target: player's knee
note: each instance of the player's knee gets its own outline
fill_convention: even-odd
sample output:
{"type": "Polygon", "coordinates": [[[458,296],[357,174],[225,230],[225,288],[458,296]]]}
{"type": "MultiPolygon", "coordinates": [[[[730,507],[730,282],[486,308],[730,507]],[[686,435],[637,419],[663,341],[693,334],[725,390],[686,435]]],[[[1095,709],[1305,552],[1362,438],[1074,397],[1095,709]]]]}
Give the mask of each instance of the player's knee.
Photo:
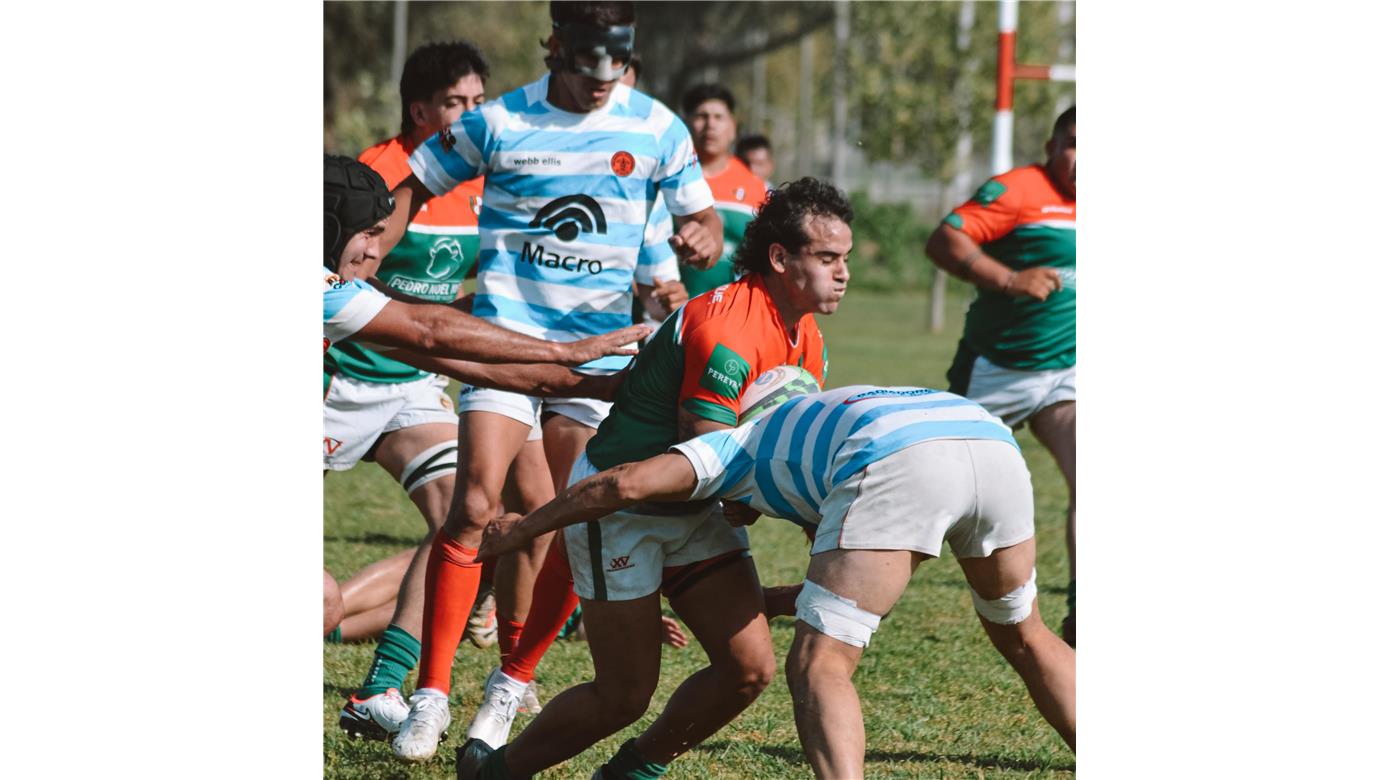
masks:
{"type": "Polygon", "coordinates": [[[649,686],[643,685],[617,686],[598,686],[599,692],[603,707],[600,716],[615,729],[620,729],[638,720],[646,713],[655,690],[655,683],[649,686]]]}
{"type": "Polygon", "coordinates": [[[742,698],[751,701],[763,692],[773,680],[776,670],[776,661],[770,650],[767,654],[754,653],[747,655],[731,668],[729,676],[735,693],[742,698]]]}
{"type": "Polygon", "coordinates": [[[822,634],[852,647],[863,648],[868,645],[881,620],[880,616],[860,608],[854,600],[843,597],[810,580],[806,580],[796,602],[796,618],[822,634]]]}
{"type": "Polygon", "coordinates": [[[972,589],[972,600],[977,613],[991,623],[1003,626],[1019,624],[1026,620],[1031,614],[1037,593],[1036,580],[1036,570],[1032,568],[1029,578],[1025,583],[1000,597],[991,599],[984,598],[972,589]]]}
{"type": "Polygon", "coordinates": [[[501,504],[498,499],[489,495],[483,490],[475,486],[469,486],[462,507],[462,518],[464,525],[482,528],[493,518],[500,514],[501,504]]]}

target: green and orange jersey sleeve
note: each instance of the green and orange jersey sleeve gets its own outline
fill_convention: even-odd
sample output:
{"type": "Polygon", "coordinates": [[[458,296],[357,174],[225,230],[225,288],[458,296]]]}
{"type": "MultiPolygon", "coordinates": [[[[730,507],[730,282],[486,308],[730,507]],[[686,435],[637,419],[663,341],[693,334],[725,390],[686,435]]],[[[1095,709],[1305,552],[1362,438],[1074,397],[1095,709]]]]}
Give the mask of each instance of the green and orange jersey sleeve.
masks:
{"type": "Polygon", "coordinates": [[[730,326],[728,318],[717,318],[707,321],[684,335],[684,365],[680,393],[680,407],[700,417],[729,426],[737,425],[742,391],[758,373],[755,369],[759,356],[751,336],[742,329],[730,326]]]}
{"type": "Polygon", "coordinates": [[[992,178],[982,185],[972,197],[945,218],[944,222],[963,232],[979,244],[985,244],[1007,236],[1019,226],[1036,224],[1049,221],[1058,224],[1074,221],[1075,201],[1066,197],[1055,188],[1042,166],[1034,165],[1015,169],[992,178]]]}

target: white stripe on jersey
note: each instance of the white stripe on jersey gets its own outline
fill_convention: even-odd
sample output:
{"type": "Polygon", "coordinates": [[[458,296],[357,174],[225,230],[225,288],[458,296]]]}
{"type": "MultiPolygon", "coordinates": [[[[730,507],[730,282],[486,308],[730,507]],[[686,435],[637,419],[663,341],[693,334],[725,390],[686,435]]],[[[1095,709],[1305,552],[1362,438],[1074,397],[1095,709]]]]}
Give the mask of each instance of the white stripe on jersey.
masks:
{"type": "Polygon", "coordinates": [[[389,298],[361,280],[346,282],[323,265],[323,336],[332,344],[353,336],[374,318],[390,302],[389,298]]]}
{"type": "Polygon", "coordinates": [[[747,503],[768,515],[814,526],[821,522],[820,506],[836,485],[856,475],[873,462],[920,442],[941,439],[995,439],[1017,446],[1009,428],[977,404],[958,395],[925,388],[858,385],[830,390],[789,401],[764,417],[731,430],[712,432],[671,447],[691,461],[699,480],[692,499],[718,497],[747,503]]]}

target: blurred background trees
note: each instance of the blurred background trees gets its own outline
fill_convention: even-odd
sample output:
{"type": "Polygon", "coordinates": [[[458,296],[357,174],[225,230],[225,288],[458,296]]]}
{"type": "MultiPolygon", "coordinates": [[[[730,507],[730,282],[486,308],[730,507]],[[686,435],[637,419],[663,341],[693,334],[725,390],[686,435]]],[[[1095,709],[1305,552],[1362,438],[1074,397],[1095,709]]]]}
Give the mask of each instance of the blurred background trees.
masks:
{"type": "MultiPolygon", "coordinates": [[[[775,183],[807,175],[829,178],[853,195],[858,205],[857,252],[870,266],[852,281],[866,288],[907,289],[928,283],[932,266],[922,256],[922,241],[945,212],[968,196],[988,175],[996,66],[997,4],[965,2],[638,2],[638,47],[645,61],[642,89],[679,111],[680,96],[691,84],[716,80],[733,90],[742,134],[761,132],[774,144],[775,183]]],[[[544,74],[542,41],[550,29],[547,2],[329,2],[324,5],[324,143],[326,150],[351,154],[398,131],[397,81],[403,55],[428,41],[465,38],[481,46],[492,68],[486,94],[491,98],[544,74]]],[[[1018,61],[1040,64],[1073,63],[1076,56],[1073,2],[1023,2],[1019,4],[1018,61]]],[[[1074,83],[1016,82],[1014,160],[1018,166],[1039,160],[1055,116],[1074,101],[1074,83]]]]}

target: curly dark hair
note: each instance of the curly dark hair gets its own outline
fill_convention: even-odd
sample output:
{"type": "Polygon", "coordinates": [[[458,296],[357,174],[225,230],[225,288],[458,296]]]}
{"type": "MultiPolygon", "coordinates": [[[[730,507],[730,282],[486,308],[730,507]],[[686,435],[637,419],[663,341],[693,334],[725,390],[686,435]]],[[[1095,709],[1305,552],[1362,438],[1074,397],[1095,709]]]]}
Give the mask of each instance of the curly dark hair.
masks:
{"type": "Polygon", "coordinates": [[[450,88],[466,75],[476,74],[485,82],[489,75],[489,67],[481,51],[472,43],[465,41],[428,43],[413,51],[405,61],[399,87],[401,102],[401,132],[406,135],[411,134],[415,126],[410,111],[410,103],[429,101],[435,91],[450,88]]]}
{"type": "Polygon", "coordinates": [[[763,273],[771,269],[768,254],[769,247],[775,242],[792,252],[798,252],[811,240],[804,228],[809,217],[828,216],[838,218],[850,226],[854,220],[854,213],[849,201],[843,193],[833,185],[811,177],[805,177],[769,191],[767,200],[762,204],[753,220],[749,223],[733,257],[734,264],[749,273],[763,273]]]}

